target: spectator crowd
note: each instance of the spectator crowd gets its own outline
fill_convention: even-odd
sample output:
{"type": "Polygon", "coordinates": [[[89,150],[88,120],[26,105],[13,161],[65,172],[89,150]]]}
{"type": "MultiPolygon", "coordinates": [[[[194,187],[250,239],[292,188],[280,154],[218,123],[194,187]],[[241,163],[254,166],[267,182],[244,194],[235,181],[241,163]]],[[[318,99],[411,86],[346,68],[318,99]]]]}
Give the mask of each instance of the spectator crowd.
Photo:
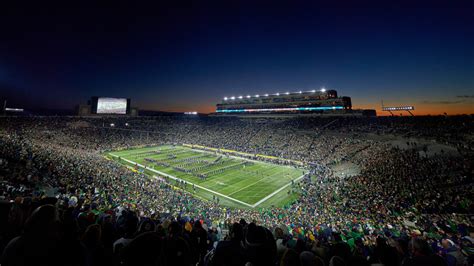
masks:
{"type": "Polygon", "coordinates": [[[473,215],[473,121],[471,116],[458,117],[298,118],[281,119],[271,118],[245,119],[231,117],[197,117],[164,116],[131,118],[111,117],[90,118],[68,117],[0,117],[0,265],[457,265],[473,265],[474,246],[473,215]],[[221,206],[217,201],[205,201],[177,187],[164,178],[151,179],[142,173],[133,171],[103,156],[101,152],[143,145],[171,144],[193,144],[302,161],[311,171],[311,175],[292,186],[298,198],[282,207],[252,209],[221,206]],[[419,146],[409,143],[403,148],[394,146],[383,139],[386,135],[423,139],[453,147],[458,154],[440,153],[430,156],[419,146]],[[360,173],[350,177],[337,175],[331,166],[349,161],[360,166],[360,173]]]}

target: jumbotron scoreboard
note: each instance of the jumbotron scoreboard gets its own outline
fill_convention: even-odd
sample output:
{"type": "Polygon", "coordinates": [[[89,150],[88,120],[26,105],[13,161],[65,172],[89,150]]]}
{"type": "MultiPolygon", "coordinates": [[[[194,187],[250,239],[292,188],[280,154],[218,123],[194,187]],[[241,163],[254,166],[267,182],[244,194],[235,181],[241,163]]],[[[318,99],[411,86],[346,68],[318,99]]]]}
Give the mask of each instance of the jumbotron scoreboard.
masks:
{"type": "Polygon", "coordinates": [[[130,114],[130,99],[124,98],[101,97],[92,97],[91,106],[92,114],[121,115],[130,114]]]}

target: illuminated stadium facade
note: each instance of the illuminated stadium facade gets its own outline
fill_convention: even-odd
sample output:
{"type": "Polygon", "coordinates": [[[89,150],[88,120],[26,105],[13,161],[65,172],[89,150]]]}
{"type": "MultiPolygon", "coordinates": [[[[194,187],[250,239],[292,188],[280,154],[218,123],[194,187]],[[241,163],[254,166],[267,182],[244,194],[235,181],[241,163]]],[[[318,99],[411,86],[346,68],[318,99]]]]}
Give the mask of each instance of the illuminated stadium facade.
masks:
{"type": "Polygon", "coordinates": [[[323,88],[320,90],[289,92],[270,94],[238,96],[224,97],[221,103],[216,105],[216,113],[223,114],[252,113],[318,113],[331,112],[345,110],[352,110],[351,98],[346,96],[338,97],[336,90],[327,90],[323,88]]]}

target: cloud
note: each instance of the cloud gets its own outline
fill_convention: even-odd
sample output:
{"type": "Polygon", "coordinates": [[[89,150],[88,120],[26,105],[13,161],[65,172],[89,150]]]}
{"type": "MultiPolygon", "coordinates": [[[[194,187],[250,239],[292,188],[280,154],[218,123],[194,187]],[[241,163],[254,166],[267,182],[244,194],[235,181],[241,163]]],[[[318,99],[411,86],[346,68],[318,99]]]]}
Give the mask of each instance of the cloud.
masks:
{"type": "Polygon", "coordinates": [[[472,103],[474,102],[474,95],[456,95],[458,96],[453,96],[450,98],[444,99],[440,99],[428,100],[420,101],[419,103],[425,104],[444,105],[450,105],[472,103]]]}
{"type": "Polygon", "coordinates": [[[445,105],[456,104],[460,104],[466,102],[465,100],[442,100],[438,101],[423,101],[420,103],[427,104],[438,104],[445,105]]]}

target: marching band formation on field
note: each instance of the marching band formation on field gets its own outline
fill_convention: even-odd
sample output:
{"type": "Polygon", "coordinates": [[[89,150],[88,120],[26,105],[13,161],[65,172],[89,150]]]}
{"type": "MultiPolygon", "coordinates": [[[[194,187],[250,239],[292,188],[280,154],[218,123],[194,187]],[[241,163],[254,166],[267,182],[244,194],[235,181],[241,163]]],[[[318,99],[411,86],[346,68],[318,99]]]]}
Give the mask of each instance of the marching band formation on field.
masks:
{"type": "Polygon", "coordinates": [[[143,161],[149,162],[148,167],[152,164],[163,167],[170,167],[174,170],[184,173],[192,175],[204,180],[210,176],[221,174],[228,170],[239,169],[243,169],[247,166],[253,165],[255,163],[248,161],[239,161],[232,159],[224,160],[222,154],[215,159],[209,158],[209,154],[201,154],[178,159],[179,154],[189,153],[191,151],[184,149],[177,149],[171,148],[165,153],[159,149],[155,151],[141,152],[132,155],[138,158],[145,157],[143,161]],[[161,155],[166,154],[166,159],[159,159],[146,157],[155,154],[159,154],[161,155]],[[205,160],[206,156],[209,160],[205,160]],[[216,166],[222,166],[217,168],[216,166]]]}

